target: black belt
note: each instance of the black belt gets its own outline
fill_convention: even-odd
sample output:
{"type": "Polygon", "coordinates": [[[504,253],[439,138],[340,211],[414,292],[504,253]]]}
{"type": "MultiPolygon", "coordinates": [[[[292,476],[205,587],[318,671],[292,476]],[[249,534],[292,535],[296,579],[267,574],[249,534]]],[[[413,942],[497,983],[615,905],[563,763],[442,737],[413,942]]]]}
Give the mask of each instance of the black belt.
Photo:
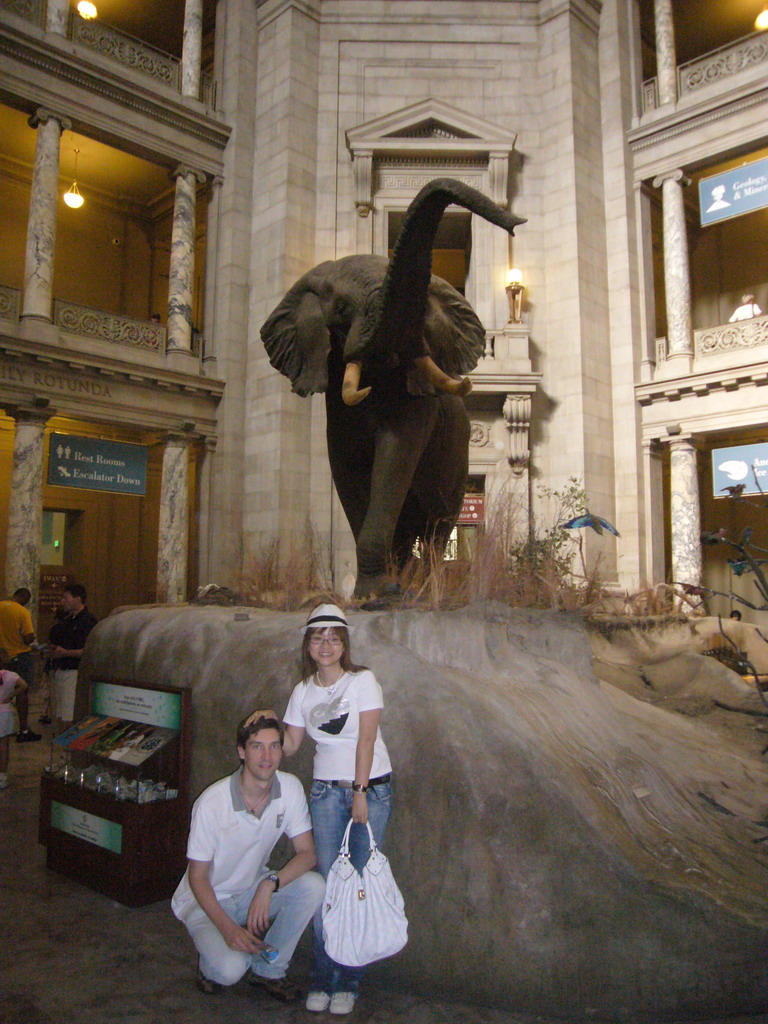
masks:
{"type": "MultiPolygon", "coordinates": [[[[350,780],[316,780],[329,784],[334,787],[345,788],[352,788],[354,782],[350,780]]],[[[377,786],[376,785],[389,783],[391,780],[391,774],[390,773],[374,778],[368,780],[367,787],[377,786]]]]}

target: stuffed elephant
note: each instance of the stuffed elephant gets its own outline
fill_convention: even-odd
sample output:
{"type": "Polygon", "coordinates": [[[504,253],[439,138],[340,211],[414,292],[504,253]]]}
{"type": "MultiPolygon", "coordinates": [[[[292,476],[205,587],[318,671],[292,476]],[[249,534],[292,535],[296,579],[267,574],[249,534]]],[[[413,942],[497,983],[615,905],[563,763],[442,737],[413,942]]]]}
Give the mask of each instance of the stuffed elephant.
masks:
{"type": "Polygon", "coordinates": [[[512,232],[522,221],[467,185],[451,179],[436,179],[423,188],[410,205],[391,260],[371,255],[357,255],[323,263],[304,275],[290,290],[262,327],[261,336],[272,365],[291,380],[293,392],[305,396],[322,391],[326,394],[328,452],[333,479],[356,542],[357,566],[356,597],[367,597],[393,590],[388,573],[406,562],[417,539],[445,546],[461,506],[468,469],[469,422],[462,397],[472,388],[466,375],[475,367],[484,350],[485,332],[473,309],[452,286],[431,274],[431,246],[444,209],[453,202],[512,232]]]}

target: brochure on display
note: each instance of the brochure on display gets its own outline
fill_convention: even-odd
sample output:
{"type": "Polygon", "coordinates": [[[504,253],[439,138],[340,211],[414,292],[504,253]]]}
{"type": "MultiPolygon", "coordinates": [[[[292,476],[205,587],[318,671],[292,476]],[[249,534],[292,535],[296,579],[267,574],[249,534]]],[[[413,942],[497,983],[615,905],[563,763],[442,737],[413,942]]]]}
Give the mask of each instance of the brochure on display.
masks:
{"type": "Polygon", "coordinates": [[[130,765],[140,765],[174,739],[178,734],[177,730],[98,714],[89,716],[54,738],[54,743],[69,750],[77,750],[130,765]]]}

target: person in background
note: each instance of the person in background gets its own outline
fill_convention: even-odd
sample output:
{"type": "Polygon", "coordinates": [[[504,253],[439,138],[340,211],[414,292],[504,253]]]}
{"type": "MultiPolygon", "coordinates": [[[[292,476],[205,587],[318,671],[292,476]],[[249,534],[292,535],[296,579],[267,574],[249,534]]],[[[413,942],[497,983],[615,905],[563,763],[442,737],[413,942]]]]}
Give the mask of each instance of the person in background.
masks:
{"type": "Polygon", "coordinates": [[[74,716],[74,706],[78,669],[87,637],[97,622],[86,606],[87,595],[86,588],[80,584],[71,584],[62,592],[61,606],[66,614],[62,621],[54,625],[56,643],[51,647],[50,658],[53,671],[53,684],[59,731],[63,731],[72,724],[74,716]]]}
{"type": "Polygon", "coordinates": [[[9,659],[6,649],[0,648],[0,791],[8,786],[9,738],[14,729],[13,698],[19,699],[27,690],[27,683],[16,673],[7,669],[9,659]]]}
{"type": "Polygon", "coordinates": [[[761,308],[756,304],[754,295],[750,294],[744,294],[741,299],[741,305],[737,307],[728,322],[734,322],[749,319],[761,315],[761,308]]]}
{"type": "Polygon", "coordinates": [[[160,314],[156,312],[152,314],[150,319],[152,323],[156,324],[160,324],[161,321],[160,314]]]}
{"type": "Polygon", "coordinates": [[[742,615],[741,611],[737,609],[733,609],[730,613],[729,617],[733,620],[738,621],[742,621],[742,615]]]}
{"type": "Polygon", "coordinates": [[[4,648],[9,658],[8,670],[18,674],[27,685],[17,698],[16,705],[19,721],[19,731],[17,735],[17,742],[32,742],[41,740],[41,735],[32,731],[28,724],[29,702],[29,689],[34,683],[34,665],[31,645],[36,639],[31,616],[27,607],[32,595],[27,587],[17,588],[11,598],[0,602],[0,647],[4,648]]]}

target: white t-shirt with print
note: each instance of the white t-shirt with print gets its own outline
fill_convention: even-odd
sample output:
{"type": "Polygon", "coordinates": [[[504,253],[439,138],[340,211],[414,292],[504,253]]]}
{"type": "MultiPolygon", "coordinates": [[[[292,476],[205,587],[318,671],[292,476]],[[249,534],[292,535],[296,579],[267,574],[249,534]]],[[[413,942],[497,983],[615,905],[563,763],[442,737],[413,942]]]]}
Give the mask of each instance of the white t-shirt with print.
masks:
{"type": "MultiPolygon", "coordinates": [[[[331,689],[316,685],[314,678],[299,683],[293,690],[284,717],[284,724],[303,727],[316,743],[313,775],[317,780],[354,780],[356,747],[359,735],[359,713],[384,708],[381,688],[372,672],[366,669],[356,673],[345,673],[331,689]]],[[[375,742],[370,777],[375,778],[391,772],[391,762],[379,728],[375,742]]]]}
{"type": "Polygon", "coordinates": [[[16,682],[21,678],[18,674],[9,670],[0,670],[0,699],[3,701],[0,704],[0,713],[6,713],[13,714],[14,706],[8,699],[13,693],[15,688],[16,682]]]}

